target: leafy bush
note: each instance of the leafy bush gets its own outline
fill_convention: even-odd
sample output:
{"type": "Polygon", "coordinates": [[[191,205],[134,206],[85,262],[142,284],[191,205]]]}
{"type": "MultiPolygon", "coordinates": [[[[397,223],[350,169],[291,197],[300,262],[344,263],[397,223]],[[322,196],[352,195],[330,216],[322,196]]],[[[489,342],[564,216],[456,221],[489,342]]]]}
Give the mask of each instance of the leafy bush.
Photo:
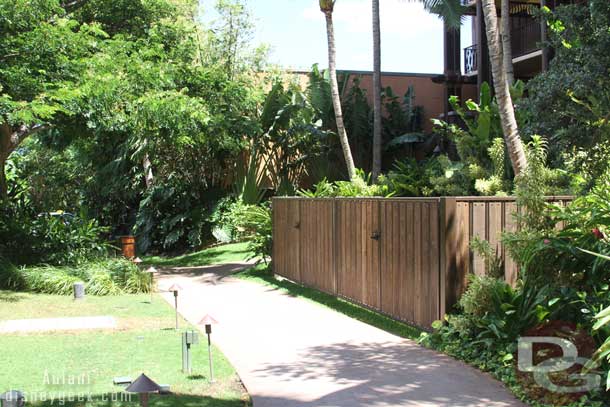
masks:
{"type": "Polygon", "coordinates": [[[222,191],[192,189],[187,183],[179,183],[170,185],[154,185],[143,197],[138,211],[134,230],[137,237],[138,250],[143,253],[154,249],[167,251],[180,250],[186,248],[198,248],[211,238],[211,224],[208,217],[218,200],[222,195],[222,191]]]}
{"type": "Polygon", "coordinates": [[[567,155],[574,160],[574,169],[585,177],[589,186],[608,169],[608,155],[610,151],[610,122],[607,115],[610,110],[610,76],[607,71],[610,64],[610,37],[607,32],[610,21],[610,2],[603,0],[590,0],[582,4],[561,4],[552,11],[545,8],[544,17],[549,27],[549,47],[555,51],[548,69],[538,75],[528,82],[528,97],[524,99],[521,108],[527,118],[525,129],[529,134],[540,134],[549,139],[551,147],[550,158],[554,164],[563,168],[567,155]]]}
{"type": "Polygon", "coordinates": [[[252,258],[259,258],[266,262],[271,256],[272,252],[272,224],[271,209],[268,202],[257,205],[235,205],[231,214],[232,222],[236,227],[241,239],[249,242],[248,248],[253,254],[252,258]]]}
{"type": "Polygon", "coordinates": [[[470,244],[472,250],[484,259],[486,270],[486,275],[499,279],[504,279],[504,262],[497,252],[487,240],[482,239],[478,236],[474,236],[474,237],[470,244]]]}
{"type": "Polygon", "coordinates": [[[442,155],[418,162],[413,159],[401,161],[396,161],[384,180],[391,192],[397,196],[451,196],[470,195],[474,193],[469,173],[470,169],[465,167],[464,163],[451,161],[447,156],[442,155]]]}
{"type": "Polygon", "coordinates": [[[0,288],[14,290],[24,290],[41,293],[63,295],[72,295],[74,283],[81,281],[85,283],[86,292],[91,295],[118,295],[124,293],[139,293],[150,292],[150,276],[131,262],[123,259],[100,259],[72,267],[42,266],[17,268],[10,265],[1,265],[0,272],[0,288]]]}
{"type": "MultiPolygon", "coordinates": [[[[600,331],[605,333],[606,339],[593,356],[591,366],[586,367],[591,367],[594,365],[599,364],[605,360],[608,363],[610,363],[610,306],[601,311],[595,316],[596,322],[592,329],[595,331],[600,331]]],[[[610,379],[608,379],[606,386],[606,390],[610,390],[610,379]]],[[[610,370],[607,370],[607,374],[610,378],[610,370]]]]}
{"type": "Polygon", "coordinates": [[[234,206],[240,203],[234,198],[229,196],[219,200],[212,211],[208,219],[212,226],[212,234],[218,243],[230,243],[234,241],[238,238],[238,231],[233,221],[232,215],[234,206]]]}
{"type": "Polygon", "coordinates": [[[7,260],[0,258],[0,289],[3,289],[17,291],[23,290],[25,287],[25,282],[23,276],[19,271],[19,268],[7,260]]]}
{"type": "Polygon", "coordinates": [[[17,264],[36,264],[43,263],[55,265],[75,265],[86,260],[107,254],[112,247],[106,240],[108,229],[99,225],[97,221],[87,219],[83,214],[76,216],[60,212],[39,214],[37,215],[17,204],[6,204],[0,211],[0,255],[17,264]]]}
{"type": "Polygon", "coordinates": [[[65,295],[72,293],[74,283],[82,281],[81,277],[70,274],[70,269],[64,267],[46,266],[39,266],[35,267],[25,267],[20,269],[27,291],[50,294],[65,295]]]}
{"type": "Polygon", "coordinates": [[[510,253],[522,268],[522,273],[527,275],[530,279],[539,281],[543,284],[550,279],[560,285],[589,290],[598,288],[607,283],[610,276],[610,269],[608,260],[590,255],[582,250],[606,255],[610,254],[610,242],[608,238],[610,230],[610,171],[599,179],[596,185],[589,194],[578,198],[566,207],[544,203],[543,195],[545,191],[535,179],[544,179],[537,167],[535,160],[531,160],[527,175],[518,181],[518,203],[523,208],[518,218],[520,225],[520,232],[505,233],[503,238],[510,253]],[[561,224],[562,228],[556,229],[556,224],[561,224]]]}
{"type": "Polygon", "coordinates": [[[350,181],[336,181],[332,183],[325,179],[316,184],[312,190],[302,190],[298,191],[299,196],[314,198],[341,197],[369,197],[376,196],[389,197],[394,194],[390,186],[385,177],[381,176],[379,180],[378,184],[371,184],[371,175],[361,170],[357,170],[357,178],[350,181]]]}
{"type": "Polygon", "coordinates": [[[504,283],[496,278],[487,276],[470,275],[468,287],[467,289],[460,299],[459,304],[465,314],[474,317],[483,317],[487,312],[493,308],[494,292],[497,292],[503,289],[504,283]]]}

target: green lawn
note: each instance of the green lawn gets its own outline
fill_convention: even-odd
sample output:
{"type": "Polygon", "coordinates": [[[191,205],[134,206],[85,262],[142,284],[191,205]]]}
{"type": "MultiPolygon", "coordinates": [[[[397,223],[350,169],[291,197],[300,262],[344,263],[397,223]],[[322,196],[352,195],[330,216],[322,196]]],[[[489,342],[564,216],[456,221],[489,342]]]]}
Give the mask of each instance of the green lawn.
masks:
{"type": "Polygon", "coordinates": [[[143,259],[145,264],[157,266],[192,267],[203,266],[214,264],[243,261],[249,258],[252,254],[248,249],[248,243],[236,243],[212,247],[199,251],[175,257],[168,257],[150,256],[143,259]]]}
{"type": "Polygon", "coordinates": [[[27,405],[43,406],[60,405],[58,400],[64,399],[67,406],[107,406],[111,405],[138,406],[136,395],[128,402],[121,402],[123,388],[112,385],[112,378],[119,376],[135,377],[144,372],[159,384],[169,384],[176,395],[152,397],[150,404],[154,406],[208,406],[233,407],[244,406],[247,397],[235,371],[219,350],[213,349],[216,383],[208,384],[207,351],[203,335],[201,344],[193,347],[194,373],[189,377],[181,372],[181,334],[173,329],[174,312],[160,297],[156,296],[150,305],[150,295],[130,295],[115,297],[89,297],[83,302],[74,303],[69,297],[15,293],[0,290],[0,320],[6,319],[69,316],[113,315],[118,318],[120,328],[116,331],[95,331],[91,332],[18,335],[0,335],[0,392],[12,389],[24,390],[32,398],[56,398],[55,402],[32,402],[27,405]],[[91,395],[92,401],[78,401],[79,395],[91,395]]]}

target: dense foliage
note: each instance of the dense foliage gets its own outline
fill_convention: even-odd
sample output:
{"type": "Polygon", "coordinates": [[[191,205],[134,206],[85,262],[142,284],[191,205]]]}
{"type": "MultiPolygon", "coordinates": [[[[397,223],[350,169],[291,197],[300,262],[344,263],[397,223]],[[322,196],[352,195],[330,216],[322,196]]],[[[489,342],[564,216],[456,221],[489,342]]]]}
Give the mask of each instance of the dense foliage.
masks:
{"type": "Polygon", "coordinates": [[[610,123],[608,115],[610,108],[610,36],[607,31],[610,24],[610,3],[605,0],[588,0],[586,4],[564,5],[556,8],[553,12],[546,10],[543,16],[549,28],[549,42],[554,54],[548,70],[543,72],[528,83],[528,98],[523,101],[522,111],[526,114],[527,129],[530,133],[543,135],[549,139],[551,148],[551,158],[554,165],[562,167],[564,161],[573,161],[586,178],[590,186],[607,169],[610,144],[610,123]]]}
{"type": "Polygon", "coordinates": [[[122,259],[106,259],[87,262],[75,267],[61,267],[44,265],[31,267],[17,267],[0,259],[0,289],[19,290],[25,290],[33,292],[62,295],[72,295],[74,282],[84,282],[86,292],[91,295],[117,295],[125,293],[142,293],[151,291],[151,282],[150,275],[139,268],[130,261],[122,259]]]}
{"type": "MultiPolygon", "coordinates": [[[[473,276],[456,312],[435,324],[436,331],[422,338],[423,343],[444,351],[491,372],[511,386],[515,392],[533,405],[576,405],[602,406],[608,403],[608,394],[599,389],[581,398],[542,390],[531,378],[518,371],[516,364],[517,338],[530,332],[544,332],[549,335],[568,338],[577,344],[582,357],[591,357],[594,346],[601,346],[596,355],[606,373],[610,367],[606,360],[610,331],[607,326],[607,311],[603,311],[610,301],[610,244],[608,232],[610,228],[610,172],[602,176],[591,191],[566,207],[548,204],[544,201],[543,150],[529,147],[530,166],[527,173],[517,180],[519,205],[523,208],[517,218],[520,227],[518,231],[504,234],[503,240],[511,255],[520,264],[520,278],[517,287],[513,288],[495,276],[473,276]]],[[[565,374],[554,376],[554,382],[570,384],[570,379],[565,374]]]]}

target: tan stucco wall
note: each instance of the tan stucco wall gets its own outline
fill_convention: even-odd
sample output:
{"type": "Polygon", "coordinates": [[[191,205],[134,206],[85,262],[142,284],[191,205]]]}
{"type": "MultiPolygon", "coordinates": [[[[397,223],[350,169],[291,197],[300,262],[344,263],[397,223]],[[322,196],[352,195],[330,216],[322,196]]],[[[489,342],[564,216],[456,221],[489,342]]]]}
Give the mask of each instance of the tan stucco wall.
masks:
{"type": "MultiPolygon", "coordinates": [[[[415,95],[414,104],[424,107],[424,128],[427,133],[432,130],[430,119],[437,118],[443,114],[444,89],[444,85],[432,82],[432,78],[438,75],[432,74],[402,73],[382,73],[382,87],[390,86],[395,94],[401,97],[405,94],[409,86],[413,86],[415,95]]],[[[369,101],[372,105],[372,72],[349,72],[353,77],[360,77],[360,87],[366,90],[369,101]]],[[[462,91],[464,101],[470,98],[476,99],[476,85],[464,85],[462,91]]],[[[292,74],[298,77],[297,81],[306,87],[307,82],[307,72],[292,72],[292,74]]],[[[341,71],[339,75],[348,73],[348,71],[341,71]]]]}

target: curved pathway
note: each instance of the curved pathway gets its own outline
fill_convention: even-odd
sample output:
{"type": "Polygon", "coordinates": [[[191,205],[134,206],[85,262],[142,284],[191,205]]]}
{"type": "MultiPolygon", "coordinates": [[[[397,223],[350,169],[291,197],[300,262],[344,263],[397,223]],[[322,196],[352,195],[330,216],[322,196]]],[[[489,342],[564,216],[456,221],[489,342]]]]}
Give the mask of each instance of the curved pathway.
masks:
{"type": "MultiPolygon", "coordinates": [[[[196,268],[176,268],[162,272],[158,279],[161,292],[177,282],[183,289],[179,298],[179,312],[194,325],[208,312],[221,323],[214,327],[212,338],[234,365],[257,407],[388,407],[392,406],[445,407],[524,407],[501,384],[490,377],[453,359],[421,347],[412,341],[398,337],[306,300],[296,298],[285,292],[272,287],[234,278],[230,274],[247,266],[243,262],[196,268]]],[[[173,306],[173,294],[163,293],[164,298],[173,306]]]]}

